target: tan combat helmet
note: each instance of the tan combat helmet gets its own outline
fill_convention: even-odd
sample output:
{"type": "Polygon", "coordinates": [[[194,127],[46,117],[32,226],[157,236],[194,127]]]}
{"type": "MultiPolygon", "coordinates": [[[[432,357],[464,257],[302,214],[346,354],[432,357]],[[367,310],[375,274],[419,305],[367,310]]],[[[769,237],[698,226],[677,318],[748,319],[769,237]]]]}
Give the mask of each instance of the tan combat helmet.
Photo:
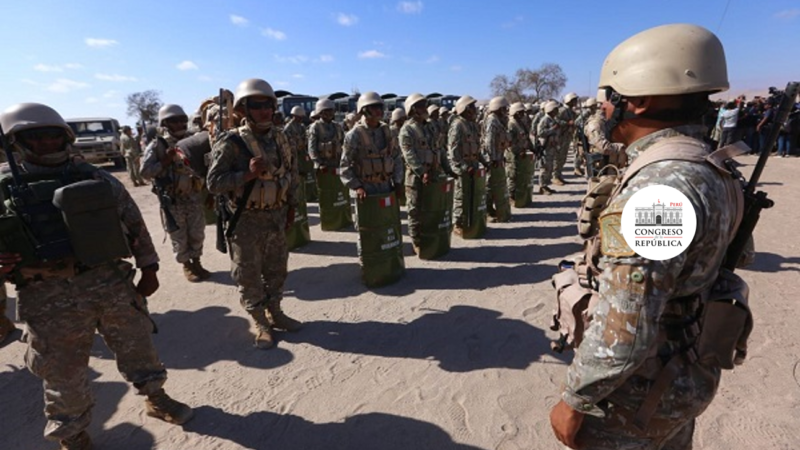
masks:
{"type": "Polygon", "coordinates": [[[401,108],[396,108],[392,111],[391,118],[391,122],[393,123],[407,118],[407,116],[405,110],[401,108]]]}
{"type": "Polygon", "coordinates": [[[8,136],[10,145],[16,142],[16,133],[29,129],[45,127],[59,127],[65,130],[69,143],[74,142],[75,136],[73,131],[58,112],[46,105],[37,103],[20,103],[7,108],[0,116],[0,120],[4,133],[8,136]]]}
{"type": "Polygon", "coordinates": [[[488,107],[489,112],[495,112],[503,108],[508,108],[509,104],[508,100],[502,96],[496,96],[490,100],[488,107]]]}
{"type": "Polygon", "coordinates": [[[440,118],[441,117],[445,117],[445,116],[450,114],[450,110],[446,107],[445,106],[441,106],[439,109],[440,118]]]}
{"type": "Polygon", "coordinates": [[[378,93],[373,91],[370,91],[360,95],[357,104],[357,112],[362,113],[365,107],[378,104],[382,105],[384,104],[383,100],[378,93]]]}
{"type": "Polygon", "coordinates": [[[412,109],[415,105],[421,101],[427,101],[426,97],[419,93],[413,93],[407,97],[404,103],[406,115],[410,115],[412,109]]]}
{"type": "Polygon", "coordinates": [[[318,115],[322,113],[323,111],[328,110],[333,110],[335,109],[335,105],[333,101],[329,99],[325,98],[317,102],[316,105],[315,113],[318,115]]]}
{"type": "Polygon", "coordinates": [[[264,80],[252,78],[242,81],[237,87],[234,96],[234,108],[237,108],[241,106],[243,100],[248,97],[255,96],[264,96],[272,98],[277,104],[277,98],[270,84],[264,80]]]}
{"type": "Polygon", "coordinates": [[[526,111],[525,105],[523,103],[519,102],[514,102],[510,107],[509,115],[510,113],[511,117],[520,112],[526,111]]]}
{"type": "Polygon", "coordinates": [[[590,97],[585,101],[584,106],[588,108],[593,107],[597,105],[597,101],[594,97],[590,97]]]}
{"type": "Polygon", "coordinates": [[[293,116],[305,117],[306,113],[303,107],[296,105],[291,110],[290,114],[293,116]]]}
{"type": "Polygon", "coordinates": [[[429,115],[430,116],[434,116],[432,115],[437,114],[438,116],[439,111],[439,107],[436,105],[435,105],[432,104],[427,107],[427,111],[429,115]]]}
{"type": "Polygon", "coordinates": [[[652,28],[639,33],[627,39],[612,50],[606,58],[601,71],[599,85],[601,89],[609,87],[621,95],[630,97],[660,95],[677,95],[706,92],[712,93],[725,91],[729,88],[726,59],[722,44],[715,34],[700,26],[688,24],[670,24],[652,28]]]}
{"type": "Polygon", "coordinates": [[[550,101],[549,101],[545,104],[544,109],[545,113],[548,114],[553,111],[559,108],[559,106],[558,102],[552,100],[550,101]]]}
{"type": "Polygon", "coordinates": [[[472,97],[468,95],[463,95],[465,96],[460,97],[456,103],[455,110],[456,110],[456,114],[460,116],[466,110],[468,106],[475,104],[478,101],[472,97]]]}
{"type": "Polygon", "coordinates": [[[569,92],[571,93],[566,94],[563,99],[563,103],[566,105],[570,103],[572,101],[578,98],[577,94],[573,92],[569,92]]]}
{"type": "Polygon", "coordinates": [[[164,120],[174,117],[187,117],[187,115],[184,111],[181,106],[174,104],[165,104],[159,109],[158,114],[158,120],[159,126],[164,126],[164,120]]]}

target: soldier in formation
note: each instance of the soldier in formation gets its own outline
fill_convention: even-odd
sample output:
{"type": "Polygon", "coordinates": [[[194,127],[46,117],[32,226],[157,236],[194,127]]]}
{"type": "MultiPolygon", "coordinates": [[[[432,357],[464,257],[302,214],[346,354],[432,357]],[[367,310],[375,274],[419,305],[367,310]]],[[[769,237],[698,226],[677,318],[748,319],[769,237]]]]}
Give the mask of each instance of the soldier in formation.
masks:
{"type": "Polygon", "coordinates": [[[285,314],[282,308],[284,282],[287,276],[288,253],[285,231],[294,221],[298,176],[297,158],[282,130],[274,126],[272,117],[277,105],[277,99],[269,83],[260,79],[246,79],[239,84],[234,95],[234,108],[244,117],[242,125],[221,136],[212,149],[212,161],[207,178],[209,191],[218,195],[226,195],[232,216],[228,230],[232,277],[239,287],[240,302],[254,321],[256,329],[255,346],[260,349],[268,349],[274,346],[273,330],[298,331],[301,327],[301,323],[285,314]]]}
{"type": "Polygon", "coordinates": [[[198,282],[209,278],[211,274],[201,265],[201,259],[205,234],[205,221],[203,209],[204,196],[202,195],[204,180],[186,162],[186,158],[175,145],[186,136],[188,117],[180,106],[168,103],[159,110],[158,119],[159,124],[158,135],[147,147],[141,169],[142,176],[153,182],[153,191],[158,196],[161,203],[162,222],[169,235],[177,262],[183,265],[184,275],[190,282],[198,282]]]}
{"type": "Polygon", "coordinates": [[[488,215],[496,222],[507,222],[511,220],[511,211],[508,192],[507,175],[505,165],[505,153],[510,144],[507,129],[509,103],[504,97],[500,96],[491,99],[488,108],[488,113],[484,126],[482,157],[488,172],[486,202],[488,215]]]}
{"type": "Polygon", "coordinates": [[[566,184],[562,174],[563,168],[566,162],[570,147],[573,141],[575,130],[574,122],[576,118],[574,108],[578,102],[578,98],[577,94],[570,92],[564,96],[564,104],[558,104],[558,110],[554,118],[558,126],[557,132],[558,136],[553,168],[553,183],[560,186],[566,184]]]}
{"type": "Polygon", "coordinates": [[[338,175],[344,140],[344,131],[341,125],[334,121],[335,105],[330,99],[323,99],[316,104],[316,113],[320,118],[309,127],[308,152],[317,173],[317,184],[319,196],[319,210],[322,231],[337,231],[353,224],[348,194],[338,175]]]}
{"type": "Polygon", "coordinates": [[[607,122],[602,108],[594,108],[590,106],[589,110],[591,114],[587,119],[583,128],[590,152],[587,156],[587,170],[594,174],[604,167],[610,164],[621,169],[626,166],[627,159],[624,143],[612,142],[608,137],[607,122]]]}
{"type": "Polygon", "coordinates": [[[551,100],[544,105],[536,123],[537,128],[536,137],[541,153],[539,157],[541,169],[539,179],[539,194],[550,195],[555,192],[550,188],[550,184],[553,180],[553,173],[554,161],[560,149],[560,141],[559,125],[556,119],[558,112],[559,104],[551,100]]]}
{"type": "Polygon", "coordinates": [[[525,107],[520,101],[510,105],[508,127],[509,144],[505,154],[509,198],[513,200],[516,207],[524,207],[529,205],[531,200],[531,181],[535,162],[531,150],[531,143],[528,137],[529,133],[526,119],[527,115],[525,107]]]}
{"type": "MultiPolygon", "coordinates": [[[[713,33],[697,25],[677,24],[656,27],[639,33],[618,45],[605,59],[598,84],[605,94],[606,117],[615,119],[609,124],[611,140],[628,145],[629,156],[635,156],[627,170],[627,183],[613,194],[599,216],[599,245],[589,245],[585,261],[598,261],[597,270],[591,273],[598,288],[593,314],[567,374],[560,402],[551,411],[550,419],[556,437],[570,448],[615,449],[691,449],[696,418],[709,406],[719,386],[721,361],[732,360],[733,348],[728,348],[728,355],[716,344],[739,341],[745,323],[729,327],[723,311],[711,321],[700,313],[710,306],[710,290],[724,277],[728,286],[744,283],[730,271],[720,272],[725,254],[738,225],[736,196],[741,197],[741,185],[721,160],[733,155],[710,154],[701,120],[709,104],[709,95],[729,89],[725,56],[721,42],[713,33]],[[697,217],[697,234],[682,254],[663,260],[647,259],[637,254],[621,236],[621,214],[634,193],[654,184],[672,187],[687,197],[697,217]],[[669,159],[678,153],[691,156],[684,160],[669,159]]],[[[740,308],[730,304],[730,296],[720,307],[740,308]]]]}
{"type": "Polygon", "coordinates": [[[10,107],[0,115],[0,121],[11,145],[22,157],[15,175],[6,164],[0,170],[0,184],[17,183],[16,177],[28,177],[29,185],[38,185],[36,199],[5,198],[0,194],[0,208],[5,216],[23,216],[28,208],[35,207],[40,213],[28,225],[37,240],[36,247],[23,236],[16,244],[21,253],[0,249],[0,280],[16,284],[19,317],[26,324],[28,348],[26,362],[31,373],[42,379],[44,391],[45,438],[59,442],[61,450],[89,450],[93,444],[86,430],[90,426],[93,402],[87,368],[96,331],[100,333],[116,358],[118,369],[145,399],[146,415],[175,424],[184,424],[194,415],[191,408],[170,398],[163,389],[167,373],[157,354],[151,337],[154,325],[148,314],[146,298],[158,289],[158,257],[139,209],[122,184],[107,172],[68,155],[75,136],[58,112],[44,104],[24,103],[10,107]],[[132,255],[140,272],[139,284],[133,285],[135,269],[122,259],[132,255]],[[77,226],[81,218],[75,211],[87,212],[94,227],[77,226]],[[59,245],[61,236],[69,236],[70,246],[59,245]],[[106,232],[99,236],[92,232],[98,225],[106,232]]]}
{"type": "Polygon", "coordinates": [[[476,178],[482,178],[479,129],[476,123],[478,112],[475,99],[465,94],[456,103],[456,114],[450,125],[448,136],[447,147],[449,167],[456,176],[456,182],[453,211],[454,233],[462,237],[474,238],[484,234],[480,230],[485,228],[485,198],[482,192],[475,192],[476,178]],[[469,234],[465,235],[465,229],[475,229],[479,230],[474,236],[469,234]]]}

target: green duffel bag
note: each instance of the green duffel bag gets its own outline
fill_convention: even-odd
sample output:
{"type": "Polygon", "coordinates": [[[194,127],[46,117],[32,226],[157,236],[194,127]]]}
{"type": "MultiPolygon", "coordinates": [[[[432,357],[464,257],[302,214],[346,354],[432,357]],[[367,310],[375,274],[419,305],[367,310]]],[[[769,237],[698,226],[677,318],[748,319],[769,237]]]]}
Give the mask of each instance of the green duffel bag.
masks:
{"type": "Polygon", "coordinates": [[[344,186],[338,174],[338,170],[328,168],[318,172],[317,177],[319,200],[319,211],[322,231],[336,231],[351,226],[353,222],[351,211],[348,188],[344,186]]]}
{"type": "Polygon", "coordinates": [[[514,207],[519,208],[524,208],[528,206],[532,203],[533,186],[534,184],[533,180],[535,172],[535,155],[531,152],[525,152],[520,157],[515,160],[515,170],[512,175],[515,181],[514,203],[514,207]]]}
{"type": "Polygon", "coordinates": [[[448,253],[451,247],[451,239],[454,190],[454,180],[443,176],[438,179],[423,186],[420,195],[420,243],[418,255],[420,259],[434,259],[448,253]]]}
{"type": "Polygon", "coordinates": [[[487,227],[486,188],[486,172],[484,168],[480,168],[475,171],[471,177],[469,174],[463,174],[462,183],[464,187],[464,207],[467,214],[467,219],[461,236],[465,239],[477,239],[482,238],[485,234],[487,227]]]}
{"type": "Polygon", "coordinates": [[[309,243],[311,239],[307,213],[307,205],[305,197],[305,183],[299,183],[297,196],[298,198],[298,204],[295,210],[294,222],[289,228],[286,233],[287,246],[290,251],[301,247],[309,243]]]}
{"type": "Polygon", "coordinates": [[[399,205],[395,193],[369,195],[365,199],[356,201],[359,240],[358,245],[358,253],[361,265],[362,280],[367,287],[379,287],[393,283],[400,279],[405,271],[405,267],[403,253],[399,205]]]}

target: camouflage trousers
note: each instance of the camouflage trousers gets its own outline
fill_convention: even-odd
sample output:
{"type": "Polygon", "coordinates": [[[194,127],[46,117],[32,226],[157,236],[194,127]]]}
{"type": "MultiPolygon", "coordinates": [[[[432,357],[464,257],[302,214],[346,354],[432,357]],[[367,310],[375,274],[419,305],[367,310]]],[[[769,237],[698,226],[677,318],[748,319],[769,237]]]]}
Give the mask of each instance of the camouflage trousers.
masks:
{"type": "Polygon", "coordinates": [[[575,170],[580,172],[584,171],[586,164],[586,158],[583,149],[580,142],[575,141],[575,153],[574,166],[575,170]]]}
{"type": "Polygon", "coordinates": [[[539,187],[546,187],[551,184],[553,176],[554,160],[557,152],[557,148],[553,146],[545,148],[543,156],[537,161],[540,168],[539,183],[539,187]]]}
{"type": "Polygon", "coordinates": [[[422,181],[420,177],[412,174],[407,174],[405,182],[405,188],[406,204],[408,220],[408,233],[413,245],[420,246],[421,230],[422,225],[421,220],[421,212],[420,207],[421,201],[422,181]]]}
{"type": "Polygon", "coordinates": [[[503,161],[492,163],[488,171],[486,194],[486,202],[488,214],[493,217],[496,222],[506,222],[511,220],[511,211],[507,175],[505,165],[503,161]]]}
{"type": "Polygon", "coordinates": [[[570,146],[570,140],[566,137],[562,136],[555,151],[553,170],[553,174],[555,178],[562,179],[562,171],[567,159],[568,154],[570,146]]]}
{"type": "Polygon", "coordinates": [[[173,251],[177,262],[182,264],[194,258],[199,258],[202,254],[206,226],[205,217],[203,206],[199,200],[189,199],[179,199],[171,206],[170,210],[176,221],[179,228],[178,230],[169,234],[173,251]]]}
{"type": "Polygon", "coordinates": [[[20,319],[26,323],[28,348],[25,358],[28,369],[43,381],[46,424],[44,435],[49,439],[57,440],[73,436],[90,426],[93,400],[88,377],[89,358],[96,331],[100,333],[108,347],[115,354],[118,369],[126,380],[132,383],[140,396],[157,392],[164,384],[167,374],[157,355],[151,336],[154,326],[148,316],[146,302],[133,288],[130,263],[103,265],[68,279],[55,279],[33,282],[18,290],[18,308],[20,319]]]}
{"type": "Polygon", "coordinates": [[[125,161],[128,174],[133,184],[145,184],[145,180],[143,178],[140,174],[140,170],[139,157],[125,156],[125,161]]]}
{"type": "Polygon", "coordinates": [[[248,210],[243,212],[229,243],[231,262],[231,275],[239,288],[241,306],[248,311],[263,310],[270,301],[281,301],[285,282],[288,272],[288,251],[285,230],[287,207],[273,210],[248,210]]]}

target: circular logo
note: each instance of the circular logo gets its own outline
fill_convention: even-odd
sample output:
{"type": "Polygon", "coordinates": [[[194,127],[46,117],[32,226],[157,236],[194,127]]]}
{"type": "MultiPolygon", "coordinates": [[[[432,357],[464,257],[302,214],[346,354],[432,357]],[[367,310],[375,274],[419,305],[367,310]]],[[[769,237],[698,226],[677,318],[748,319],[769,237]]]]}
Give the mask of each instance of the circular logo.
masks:
{"type": "Polygon", "coordinates": [[[623,236],[629,247],[639,255],[647,259],[660,261],[672,258],[684,252],[691,243],[695,235],[697,218],[693,206],[685,195],[675,188],[662,185],[653,185],[642,189],[634,194],[625,205],[621,219],[621,228],[623,236]]]}

